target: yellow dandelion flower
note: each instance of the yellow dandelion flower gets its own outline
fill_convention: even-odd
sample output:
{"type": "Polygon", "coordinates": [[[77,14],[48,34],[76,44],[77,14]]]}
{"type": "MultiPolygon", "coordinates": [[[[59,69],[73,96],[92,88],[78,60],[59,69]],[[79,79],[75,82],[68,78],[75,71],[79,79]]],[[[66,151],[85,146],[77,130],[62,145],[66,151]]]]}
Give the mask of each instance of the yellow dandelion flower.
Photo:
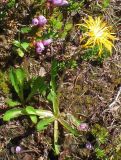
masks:
{"type": "Polygon", "coordinates": [[[112,53],[112,49],[114,46],[113,42],[114,42],[115,39],[116,41],[115,33],[112,32],[112,27],[107,25],[107,23],[103,21],[100,17],[96,17],[94,20],[90,15],[88,18],[89,19],[85,19],[83,24],[80,25],[86,28],[84,29],[88,29],[87,30],[83,35],[83,39],[82,37],[81,41],[83,40],[87,40],[86,44],[82,46],[86,48],[92,47],[92,48],[97,45],[99,47],[99,51],[98,55],[101,56],[104,46],[110,53],[112,53]]]}

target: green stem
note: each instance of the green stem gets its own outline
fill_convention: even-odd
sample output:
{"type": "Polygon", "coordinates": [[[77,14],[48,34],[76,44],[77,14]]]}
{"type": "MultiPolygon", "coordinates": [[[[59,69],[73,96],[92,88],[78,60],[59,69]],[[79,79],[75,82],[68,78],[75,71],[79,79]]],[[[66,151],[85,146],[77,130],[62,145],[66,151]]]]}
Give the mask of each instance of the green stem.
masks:
{"type": "Polygon", "coordinates": [[[58,121],[56,119],[54,122],[54,145],[55,153],[57,156],[60,152],[59,151],[58,138],[58,121]]]}
{"type": "Polygon", "coordinates": [[[57,116],[59,115],[59,103],[57,95],[55,98],[54,96],[53,107],[54,115],[57,116]]]}

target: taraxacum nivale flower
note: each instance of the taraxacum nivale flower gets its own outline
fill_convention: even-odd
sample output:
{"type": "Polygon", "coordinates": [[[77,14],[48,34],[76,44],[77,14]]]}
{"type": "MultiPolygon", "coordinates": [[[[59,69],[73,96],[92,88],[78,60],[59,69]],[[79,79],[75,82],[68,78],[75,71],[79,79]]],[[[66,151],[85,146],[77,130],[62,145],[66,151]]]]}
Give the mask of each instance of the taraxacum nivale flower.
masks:
{"type": "Polygon", "coordinates": [[[107,24],[104,20],[99,17],[96,17],[94,18],[90,16],[86,19],[84,19],[84,23],[79,25],[82,26],[86,29],[86,30],[84,34],[83,33],[83,37],[81,37],[81,41],[83,40],[87,41],[86,44],[83,45],[83,47],[88,48],[93,48],[94,46],[98,46],[99,50],[98,56],[99,55],[100,57],[102,53],[104,48],[105,48],[111,53],[112,53],[112,49],[114,46],[113,42],[114,42],[115,39],[116,41],[115,33],[112,32],[112,27],[107,24]]]}

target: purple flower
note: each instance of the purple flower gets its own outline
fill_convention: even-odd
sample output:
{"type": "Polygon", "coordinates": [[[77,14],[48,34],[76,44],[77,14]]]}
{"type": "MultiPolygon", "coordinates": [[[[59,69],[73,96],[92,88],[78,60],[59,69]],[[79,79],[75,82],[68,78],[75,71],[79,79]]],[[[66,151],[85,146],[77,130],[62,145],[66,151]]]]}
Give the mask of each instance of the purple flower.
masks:
{"type": "Polygon", "coordinates": [[[42,42],[43,41],[37,41],[39,42],[35,42],[37,43],[35,44],[37,48],[42,48],[44,51],[44,46],[42,42]]]}
{"type": "Polygon", "coordinates": [[[57,6],[60,6],[62,4],[63,0],[52,0],[52,3],[57,6]]]}
{"type": "Polygon", "coordinates": [[[35,46],[36,44],[36,51],[39,55],[45,48],[42,42],[40,41],[38,42],[36,42],[35,46]]]}
{"type": "Polygon", "coordinates": [[[89,142],[86,143],[86,148],[90,150],[92,149],[92,144],[89,142]]]}
{"type": "Polygon", "coordinates": [[[43,49],[39,47],[37,47],[36,50],[37,53],[40,54],[41,54],[41,52],[45,49],[43,49]]]}
{"type": "Polygon", "coordinates": [[[61,6],[68,5],[68,1],[64,0],[51,0],[53,4],[53,5],[57,6],[61,6]]]}
{"type": "Polygon", "coordinates": [[[36,18],[35,17],[32,21],[32,25],[37,26],[39,24],[39,20],[36,18]]]}
{"type": "Polygon", "coordinates": [[[88,131],[89,129],[89,127],[87,123],[82,123],[78,126],[78,130],[83,131],[88,131]]]}
{"type": "Polygon", "coordinates": [[[43,40],[43,42],[42,42],[44,46],[48,46],[51,42],[52,44],[52,39],[46,39],[48,40],[43,40]]]}
{"type": "Polygon", "coordinates": [[[38,21],[40,22],[38,22],[39,26],[43,26],[47,23],[47,19],[42,15],[38,17],[38,21]]]}
{"type": "Polygon", "coordinates": [[[22,149],[20,146],[17,146],[15,149],[16,153],[20,153],[22,149]]]}
{"type": "Polygon", "coordinates": [[[61,6],[65,6],[69,4],[68,1],[64,0],[63,1],[61,4],[61,6]]]}

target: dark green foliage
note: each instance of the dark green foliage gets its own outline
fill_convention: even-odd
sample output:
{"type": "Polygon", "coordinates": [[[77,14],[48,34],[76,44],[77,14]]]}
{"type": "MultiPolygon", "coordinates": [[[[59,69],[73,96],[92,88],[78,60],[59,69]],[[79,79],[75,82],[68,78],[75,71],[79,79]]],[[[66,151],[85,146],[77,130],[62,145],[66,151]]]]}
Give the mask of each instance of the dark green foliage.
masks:
{"type": "Polygon", "coordinates": [[[64,61],[59,63],[58,66],[59,64],[59,69],[62,70],[67,69],[65,68],[69,68],[73,69],[77,68],[78,65],[76,60],[67,60],[69,61],[64,61]]]}
{"type": "Polygon", "coordinates": [[[92,130],[91,129],[92,134],[96,137],[97,142],[100,144],[104,144],[107,140],[108,136],[108,132],[106,128],[103,127],[98,124],[95,124],[92,130]]]}
{"type": "Polygon", "coordinates": [[[104,47],[103,52],[100,57],[98,56],[99,50],[98,46],[93,46],[95,47],[86,50],[84,54],[83,56],[82,54],[81,58],[84,60],[89,60],[87,61],[92,60],[94,60],[95,59],[100,62],[101,62],[106,58],[110,56],[110,54],[104,47]]]}
{"type": "Polygon", "coordinates": [[[41,94],[45,91],[47,87],[45,83],[43,78],[41,77],[33,78],[29,80],[28,81],[27,75],[23,69],[22,68],[16,69],[11,68],[10,73],[10,77],[11,83],[19,98],[21,103],[23,104],[31,100],[32,97],[37,93],[41,93],[41,94]],[[26,96],[25,94],[26,92],[26,96]]]}
{"type": "Polygon", "coordinates": [[[107,8],[109,6],[110,2],[110,0],[103,0],[102,6],[103,8],[107,8]]]}

